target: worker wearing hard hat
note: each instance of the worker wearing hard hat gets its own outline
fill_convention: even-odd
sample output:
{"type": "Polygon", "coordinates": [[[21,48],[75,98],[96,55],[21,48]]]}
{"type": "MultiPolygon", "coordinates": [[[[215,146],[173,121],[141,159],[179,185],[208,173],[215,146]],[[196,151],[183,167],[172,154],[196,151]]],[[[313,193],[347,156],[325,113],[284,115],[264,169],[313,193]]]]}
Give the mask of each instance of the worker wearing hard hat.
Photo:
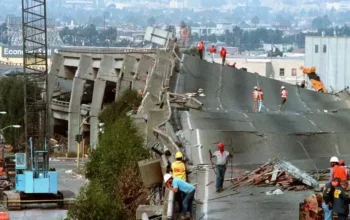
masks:
{"type": "Polygon", "coordinates": [[[262,107],[263,103],[263,92],[261,87],[260,87],[256,90],[258,90],[257,100],[258,104],[258,112],[261,112],[262,107]]]}
{"type": "MultiPolygon", "coordinates": [[[[184,162],[183,161],[183,155],[181,152],[177,152],[175,155],[175,157],[176,161],[171,164],[172,175],[174,178],[178,178],[183,180],[186,181],[186,167],[184,162]]],[[[184,197],[183,193],[181,192],[175,194],[175,199],[178,203],[180,213],[181,212],[183,207],[182,206],[182,201],[184,197]]]]}
{"type": "Polygon", "coordinates": [[[346,162],[342,159],[339,160],[339,165],[343,167],[347,170],[347,174],[349,180],[350,177],[350,173],[348,168],[346,167],[345,163],[346,162]]]}
{"type": "Polygon", "coordinates": [[[227,51],[223,46],[220,52],[220,55],[222,59],[222,65],[224,65],[226,60],[227,51]]]}
{"type": "Polygon", "coordinates": [[[165,174],[164,177],[164,181],[166,185],[166,187],[173,191],[174,193],[178,193],[180,192],[184,193],[184,197],[182,201],[183,208],[182,211],[182,219],[189,219],[193,218],[194,211],[193,208],[193,204],[195,193],[195,186],[186,182],[187,181],[182,180],[178,178],[174,178],[169,174],[165,174]],[[188,211],[190,216],[187,215],[188,211]]]}
{"type": "Polygon", "coordinates": [[[214,57],[217,51],[215,46],[213,43],[210,49],[210,54],[212,63],[214,63],[214,57]]]}
{"type": "Polygon", "coordinates": [[[255,85],[252,96],[253,98],[253,112],[257,112],[258,106],[258,92],[259,94],[258,89],[258,87],[256,86],[255,85]]]}
{"type": "Polygon", "coordinates": [[[202,59],[203,59],[204,46],[204,42],[202,41],[200,41],[197,46],[197,50],[201,60],[202,59]]]}
{"type": "Polygon", "coordinates": [[[227,167],[228,157],[232,158],[233,157],[232,154],[227,151],[224,150],[224,144],[219,142],[217,146],[219,150],[212,153],[210,149],[209,151],[210,157],[211,160],[214,156],[215,157],[217,158],[215,170],[216,176],[216,192],[220,192],[223,190],[223,186],[226,169],[227,167]]]}
{"type": "Polygon", "coordinates": [[[282,85],[280,94],[281,98],[281,104],[280,111],[284,111],[288,95],[288,91],[286,90],[284,86],[283,87],[282,85]]]}
{"type": "Polygon", "coordinates": [[[346,168],[342,166],[339,165],[339,159],[337,157],[333,156],[330,160],[330,164],[332,168],[331,167],[330,177],[330,181],[335,178],[340,178],[340,180],[347,180],[348,178],[348,172],[346,168]]]}

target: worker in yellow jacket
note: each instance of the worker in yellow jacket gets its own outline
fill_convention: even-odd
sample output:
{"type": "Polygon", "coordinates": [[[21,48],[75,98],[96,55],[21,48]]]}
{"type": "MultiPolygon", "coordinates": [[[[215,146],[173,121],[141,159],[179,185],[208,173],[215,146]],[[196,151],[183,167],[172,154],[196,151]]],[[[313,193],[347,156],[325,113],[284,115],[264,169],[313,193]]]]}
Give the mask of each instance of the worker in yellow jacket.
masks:
{"type": "MultiPolygon", "coordinates": [[[[176,161],[172,163],[171,167],[172,173],[173,178],[177,178],[182,180],[187,181],[186,166],[183,160],[183,155],[181,152],[177,152],[175,155],[175,157],[176,161]]],[[[183,193],[179,192],[175,194],[175,199],[178,203],[179,208],[179,212],[183,211],[182,210],[182,205],[183,197],[184,199],[183,193]]]]}

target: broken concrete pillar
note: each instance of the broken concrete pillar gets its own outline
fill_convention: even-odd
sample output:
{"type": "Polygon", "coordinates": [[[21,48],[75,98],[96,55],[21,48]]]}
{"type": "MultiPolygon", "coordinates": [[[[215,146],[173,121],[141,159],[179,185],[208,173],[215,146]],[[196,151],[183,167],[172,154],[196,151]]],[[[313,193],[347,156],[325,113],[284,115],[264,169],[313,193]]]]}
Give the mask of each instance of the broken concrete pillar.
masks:
{"type": "Polygon", "coordinates": [[[90,147],[95,148],[98,143],[98,134],[99,132],[98,127],[99,121],[98,116],[101,110],[103,102],[104,93],[106,85],[106,81],[116,82],[118,77],[114,68],[114,64],[115,62],[113,57],[107,55],[103,55],[101,62],[100,67],[95,80],[92,101],[91,105],[90,118],[90,147]]]}
{"type": "Polygon", "coordinates": [[[143,219],[142,217],[144,213],[146,213],[148,217],[161,215],[163,211],[163,206],[161,205],[151,205],[153,206],[147,205],[139,205],[136,211],[136,219],[139,220],[143,219]]]}
{"type": "Polygon", "coordinates": [[[73,84],[69,107],[69,112],[68,135],[68,152],[77,152],[77,144],[75,140],[75,136],[81,133],[80,125],[82,121],[81,118],[81,101],[84,91],[84,87],[86,80],[94,80],[94,76],[92,66],[92,57],[85,55],[81,55],[78,68],[76,72],[75,76],[73,80],[73,84]]]}
{"type": "Polygon", "coordinates": [[[162,183],[163,182],[163,178],[161,165],[161,161],[160,159],[157,159],[153,160],[147,160],[139,161],[138,164],[142,179],[144,185],[148,187],[158,183],[162,183]]]}

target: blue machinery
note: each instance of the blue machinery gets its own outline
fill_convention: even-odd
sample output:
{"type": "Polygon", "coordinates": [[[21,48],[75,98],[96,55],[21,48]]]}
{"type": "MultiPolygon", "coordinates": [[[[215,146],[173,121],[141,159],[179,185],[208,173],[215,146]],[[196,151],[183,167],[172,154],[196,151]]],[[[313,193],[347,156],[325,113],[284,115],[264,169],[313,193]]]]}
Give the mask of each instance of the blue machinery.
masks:
{"type": "Polygon", "coordinates": [[[56,170],[49,167],[49,155],[46,146],[46,140],[45,143],[45,150],[41,151],[34,151],[33,146],[31,137],[29,141],[30,145],[30,154],[29,169],[27,169],[26,153],[15,153],[16,162],[15,167],[16,172],[15,183],[15,191],[4,191],[4,200],[9,210],[28,208],[41,206],[48,207],[52,207],[67,208],[70,198],[74,197],[74,193],[70,191],[58,191],[58,176],[56,170]]]}

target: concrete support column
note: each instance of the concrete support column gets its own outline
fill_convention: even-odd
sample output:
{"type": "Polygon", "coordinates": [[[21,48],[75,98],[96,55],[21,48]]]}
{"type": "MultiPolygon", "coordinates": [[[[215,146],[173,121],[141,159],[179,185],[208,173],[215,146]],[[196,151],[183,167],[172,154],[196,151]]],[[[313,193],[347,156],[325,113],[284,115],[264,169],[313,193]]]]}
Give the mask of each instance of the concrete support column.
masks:
{"type": "Polygon", "coordinates": [[[98,141],[98,133],[99,135],[98,125],[99,123],[98,116],[101,110],[103,102],[104,93],[107,81],[117,82],[118,77],[116,71],[114,67],[115,65],[115,61],[113,57],[106,55],[105,54],[102,58],[99,70],[95,79],[93,95],[91,106],[90,117],[90,148],[96,148],[98,141]]]}
{"type": "Polygon", "coordinates": [[[102,106],[103,98],[106,85],[106,81],[101,79],[96,78],[94,85],[93,97],[91,106],[90,117],[90,147],[94,149],[95,149],[98,142],[98,134],[99,132],[98,127],[99,121],[98,116],[102,106]]]}
{"type": "Polygon", "coordinates": [[[78,133],[79,135],[81,117],[80,107],[81,103],[81,99],[83,94],[84,86],[86,81],[83,79],[75,77],[73,81],[72,93],[71,94],[69,109],[69,113],[68,132],[68,152],[76,152],[77,150],[77,142],[75,141],[75,137],[78,133]]]}
{"type": "Polygon", "coordinates": [[[81,120],[81,104],[82,96],[84,91],[84,87],[86,80],[94,80],[94,76],[92,66],[93,61],[91,57],[86,55],[81,55],[79,62],[79,65],[74,78],[70,100],[69,109],[68,137],[68,152],[76,152],[77,148],[77,144],[75,140],[75,136],[79,133],[80,125],[83,120],[81,120]]]}
{"type": "MultiPolygon", "coordinates": [[[[52,97],[55,90],[58,77],[61,68],[63,68],[64,58],[61,54],[55,53],[54,54],[52,60],[52,64],[50,70],[48,74],[48,83],[47,87],[48,97],[49,100],[45,100],[50,107],[51,105],[52,97]]],[[[51,107],[48,108],[49,129],[49,136],[52,136],[54,131],[54,120],[53,113],[51,107]]]]}

